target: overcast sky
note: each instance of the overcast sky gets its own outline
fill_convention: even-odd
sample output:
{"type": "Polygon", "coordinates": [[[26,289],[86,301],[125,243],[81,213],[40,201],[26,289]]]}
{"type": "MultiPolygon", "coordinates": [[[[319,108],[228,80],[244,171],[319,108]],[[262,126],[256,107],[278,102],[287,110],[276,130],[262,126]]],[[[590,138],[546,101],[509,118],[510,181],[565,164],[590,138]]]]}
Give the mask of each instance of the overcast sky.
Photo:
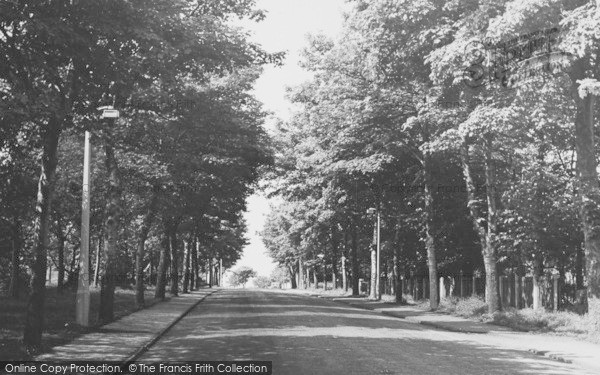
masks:
{"type": "MultiPolygon", "coordinates": [[[[268,11],[267,18],[260,23],[244,22],[244,26],[253,32],[254,41],[258,42],[269,52],[287,51],[287,57],[282,67],[267,67],[256,85],[255,96],[264,103],[267,110],[271,111],[279,118],[286,119],[290,118],[291,104],[285,100],[285,90],[287,86],[293,86],[301,83],[310,78],[310,74],[302,69],[298,64],[301,50],[307,45],[306,38],[308,34],[322,33],[334,37],[340,30],[343,18],[344,0],[257,0],[258,8],[268,11]]],[[[266,250],[258,233],[262,230],[265,215],[269,212],[269,202],[264,196],[254,195],[248,199],[248,211],[245,215],[249,227],[248,232],[250,243],[244,250],[244,254],[236,266],[249,266],[256,270],[260,275],[269,276],[275,266],[269,257],[265,254],[266,250]]]]}

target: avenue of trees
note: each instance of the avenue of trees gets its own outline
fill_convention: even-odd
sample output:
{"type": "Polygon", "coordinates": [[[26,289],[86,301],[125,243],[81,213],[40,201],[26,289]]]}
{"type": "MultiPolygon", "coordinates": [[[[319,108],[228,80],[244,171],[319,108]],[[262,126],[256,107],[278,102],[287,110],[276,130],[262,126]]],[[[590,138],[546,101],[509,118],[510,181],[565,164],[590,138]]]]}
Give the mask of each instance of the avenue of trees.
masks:
{"type": "Polygon", "coordinates": [[[105,0],[83,1],[59,0],[22,0],[0,2],[0,283],[3,291],[14,298],[28,298],[23,342],[32,349],[40,346],[44,323],[44,299],[49,267],[58,277],[58,291],[77,284],[80,245],[83,144],[84,129],[92,132],[92,207],[90,259],[90,283],[101,286],[99,322],[113,320],[114,288],[135,285],[137,306],[144,307],[144,287],[154,283],[156,298],[185,293],[218,274],[216,266],[230,267],[239,257],[245,242],[245,198],[254,191],[261,167],[271,164],[273,158],[267,135],[262,128],[265,112],[250,92],[263,64],[279,64],[281,54],[270,54],[248,40],[247,33],[230,22],[236,17],[260,21],[264,16],[252,0],[203,1],[189,0],[105,0]],[[112,105],[122,114],[117,121],[100,121],[98,107],[112,105]]]}
{"type": "Polygon", "coordinates": [[[358,295],[358,278],[374,279],[375,252],[373,244],[375,216],[366,212],[372,207],[381,214],[381,274],[393,276],[397,286],[401,276],[424,275],[429,278],[430,308],[438,308],[438,280],[440,276],[479,273],[486,278],[485,300],[491,313],[502,308],[498,296],[498,278],[503,272],[532,277],[536,288],[550,273],[570,278],[579,290],[587,289],[589,307],[597,306],[600,295],[600,195],[598,189],[595,133],[598,113],[593,100],[600,92],[600,4],[587,0],[425,0],[419,1],[359,0],[351,2],[341,35],[333,40],[319,35],[311,36],[302,64],[315,74],[311,80],[290,90],[290,98],[300,107],[290,121],[280,123],[275,135],[276,163],[270,174],[270,188],[281,201],[270,213],[262,237],[273,258],[288,270],[293,284],[297,277],[301,283],[323,281],[324,273],[358,295]]]}

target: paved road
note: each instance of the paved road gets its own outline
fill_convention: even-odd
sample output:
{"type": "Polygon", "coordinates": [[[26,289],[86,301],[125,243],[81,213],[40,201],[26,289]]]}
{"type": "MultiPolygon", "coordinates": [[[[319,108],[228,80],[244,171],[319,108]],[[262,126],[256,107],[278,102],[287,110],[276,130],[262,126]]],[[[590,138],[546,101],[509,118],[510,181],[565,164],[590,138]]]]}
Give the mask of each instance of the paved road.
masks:
{"type": "Polygon", "coordinates": [[[223,290],[209,297],[181,321],[139,360],[144,361],[227,360],[273,360],[273,374],[428,374],[586,374],[572,365],[557,362],[525,352],[500,346],[492,340],[487,345],[481,335],[448,332],[432,329],[391,317],[342,305],[331,301],[302,296],[272,292],[245,290],[223,290]]]}

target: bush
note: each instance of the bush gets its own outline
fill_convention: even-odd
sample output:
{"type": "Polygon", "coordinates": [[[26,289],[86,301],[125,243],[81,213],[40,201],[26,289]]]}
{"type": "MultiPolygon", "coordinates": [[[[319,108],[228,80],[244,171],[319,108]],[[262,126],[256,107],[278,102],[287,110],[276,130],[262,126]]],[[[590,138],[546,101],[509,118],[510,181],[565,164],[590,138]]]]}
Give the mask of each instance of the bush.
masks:
{"type": "MultiPolygon", "coordinates": [[[[536,310],[529,308],[518,310],[514,308],[510,308],[491,314],[487,314],[488,307],[481,297],[472,297],[461,299],[452,297],[440,300],[439,311],[467,318],[472,318],[484,322],[505,326],[520,331],[549,332],[561,335],[573,336],[600,344],[600,301],[596,300],[589,302],[589,312],[582,316],[570,311],[563,311],[555,312],[542,309],[536,310]]],[[[419,301],[416,305],[419,309],[429,310],[429,301],[419,301]]]]}
{"type": "Polygon", "coordinates": [[[478,297],[471,297],[464,299],[459,299],[456,304],[454,314],[464,317],[473,317],[480,316],[486,313],[489,306],[484,302],[482,298],[478,297]]]}
{"type": "Polygon", "coordinates": [[[486,316],[483,318],[497,324],[510,327],[518,330],[525,331],[554,332],[568,332],[577,334],[586,333],[586,328],[582,321],[584,318],[576,314],[569,312],[549,312],[542,309],[536,310],[530,308],[519,310],[512,308],[501,312],[497,312],[490,316],[486,316]]]}

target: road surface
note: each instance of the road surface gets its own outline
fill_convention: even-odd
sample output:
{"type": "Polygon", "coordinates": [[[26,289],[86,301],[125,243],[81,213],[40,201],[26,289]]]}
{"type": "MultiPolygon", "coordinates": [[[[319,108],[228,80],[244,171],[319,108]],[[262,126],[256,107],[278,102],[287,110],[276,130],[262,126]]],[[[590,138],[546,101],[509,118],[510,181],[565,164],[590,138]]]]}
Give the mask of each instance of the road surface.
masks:
{"type": "Polygon", "coordinates": [[[210,361],[264,360],[273,362],[273,374],[416,374],[474,374],[586,374],[573,365],[561,363],[520,350],[513,350],[494,343],[486,344],[484,335],[456,333],[432,329],[396,318],[347,306],[327,300],[298,295],[256,290],[223,290],[210,296],[174,327],[138,361],[210,361]]]}

